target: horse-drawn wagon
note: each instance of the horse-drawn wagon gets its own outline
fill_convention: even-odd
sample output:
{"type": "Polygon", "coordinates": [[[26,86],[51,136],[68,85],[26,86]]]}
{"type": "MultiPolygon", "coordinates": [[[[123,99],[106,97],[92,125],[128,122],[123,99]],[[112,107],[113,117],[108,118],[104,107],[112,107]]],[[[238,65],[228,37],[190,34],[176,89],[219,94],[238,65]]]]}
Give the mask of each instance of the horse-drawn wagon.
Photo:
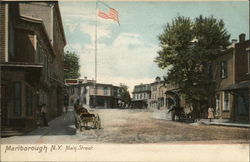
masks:
{"type": "Polygon", "coordinates": [[[77,130],[78,128],[81,132],[83,127],[86,128],[84,129],[88,128],[88,124],[89,122],[92,123],[92,127],[95,129],[100,129],[101,127],[101,121],[99,115],[96,113],[90,113],[87,108],[82,107],[78,106],[75,106],[75,126],[77,130]]]}

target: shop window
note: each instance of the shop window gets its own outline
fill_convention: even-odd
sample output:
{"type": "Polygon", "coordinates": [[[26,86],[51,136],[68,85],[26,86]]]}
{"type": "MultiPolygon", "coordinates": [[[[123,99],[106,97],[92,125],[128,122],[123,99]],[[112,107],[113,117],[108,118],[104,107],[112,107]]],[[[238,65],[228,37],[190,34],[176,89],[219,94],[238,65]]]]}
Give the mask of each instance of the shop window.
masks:
{"type": "Polygon", "coordinates": [[[26,100],[25,98],[26,102],[26,115],[28,116],[32,116],[33,114],[33,96],[32,89],[27,86],[26,87],[26,100]]]}
{"type": "Polygon", "coordinates": [[[14,85],[14,94],[13,98],[14,108],[14,114],[18,116],[21,116],[21,108],[22,110],[21,105],[21,83],[19,82],[15,82],[14,85]]]}
{"type": "Polygon", "coordinates": [[[229,92],[224,92],[223,106],[223,111],[229,111],[230,107],[230,96],[229,92]]]}
{"type": "Polygon", "coordinates": [[[104,87],[104,95],[108,95],[108,87],[104,87]]]}
{"type": "Polygon", "coordinates": [[[244,115],[248,116],[249,114],[249,98],[248,91],[240,91],[237,96],[237,99],[236,104],[237,102],[238,115],[244,115]]]}
{"type": "Polygon", "coordinates": [[[218,93],[216,96],[216,115],[220,115],[221,114],[220,111],[220,107],[221,103],[220,100],[220,96],[218,93]]]}

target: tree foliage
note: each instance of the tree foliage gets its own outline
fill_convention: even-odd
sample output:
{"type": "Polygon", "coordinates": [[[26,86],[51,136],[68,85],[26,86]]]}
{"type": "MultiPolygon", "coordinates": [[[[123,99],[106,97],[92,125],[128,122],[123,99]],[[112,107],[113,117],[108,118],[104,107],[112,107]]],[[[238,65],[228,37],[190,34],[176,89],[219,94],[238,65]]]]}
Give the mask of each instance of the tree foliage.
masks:
{"type": "Polygon", "coordinates": [[[230,36],[225,28],[223,20],[217,20],[212,16],[208,17],[204,17],[201,15],[193,20],[187,17],[179,16],[174,19],[164,27],[163,33],[159,35],[158,39],[159,38],[161,49],[158,53],[158,55],[155,60],[159,67],[163,69],[167,68],[168,70],[166,78],[166,83],[174,83],[178,85],[188,101],[198,101],[205,100],[212,92],[214,88],[212,87],[213,83],[210,77],[208,68],[210,64],[217,55],[229,45],[229,40],[230,36]]]}
{"type": "Polygon", "coordinates": [[[128,105],[129,106],[131,102],[131,99],[130,94],[128,90],[128,86],[124,84],[120,84],[119,91],[118,92],[120,97],[120,101],[121,100],[123,104],[122,103],[123,106],[121,107],[125,108],[125,105],[128,105]]]}
{"type": "Polygon", "coordinates": [[[76,79],[80,77],[79,68],[80,70],[79,57],[75,52],[71,52],[67,51],[64,56],[64,63],[66,67],[67,65],[67,69],[64,74],[64,78],[67,79],[76,79]]]}

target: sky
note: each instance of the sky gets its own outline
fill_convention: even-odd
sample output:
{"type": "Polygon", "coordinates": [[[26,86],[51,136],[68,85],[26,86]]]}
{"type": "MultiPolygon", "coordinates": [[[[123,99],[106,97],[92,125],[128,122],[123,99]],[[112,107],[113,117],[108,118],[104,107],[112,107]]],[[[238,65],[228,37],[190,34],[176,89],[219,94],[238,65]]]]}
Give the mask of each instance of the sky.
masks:
{"type": "MultiPolygon", "coordinates": [[[[97,82],[118,85],[121,83],[128,85],[131,93],[134,86],[143,83],[150,83],[154,81],[155,77],[166,75],[166,69],[160,69],[154,61],[158,51],[160,50],[158,37],[163,31],[163,27],[179,15],[189,17],[192,19],[200,15],[209,16],[213,15],[216,19],[221,19],[225,22],[225,26],[231,36],[230,40],[233,39],[238,39],[238,35],[242,33],[246,33],[246,38],[249,39],[249,5],[247,1],[233,2],[156,2],[133,2],[129,1],[119,2],[110,1],[104,2],[119,12],[120,26],[114,21],[96,17],[96,3],[88,1],[63,1],[59,3],[67,44],[64,51],[73,51],[79,55],[80,59],[80,70],[81,78],[87,77],[89,79],[95,79],[95,25],[97,21],[97,82]]],[[[105,11],[108,9],[100,3],[99,8],[105,11]]]]}

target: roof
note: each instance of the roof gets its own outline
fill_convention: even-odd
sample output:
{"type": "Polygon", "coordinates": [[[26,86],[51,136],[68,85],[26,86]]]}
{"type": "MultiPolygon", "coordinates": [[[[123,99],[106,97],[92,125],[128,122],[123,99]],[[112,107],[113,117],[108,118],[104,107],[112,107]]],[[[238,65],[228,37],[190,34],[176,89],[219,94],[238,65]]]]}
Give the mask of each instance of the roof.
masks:
{"type": "Polygon", "coordinates": [[[178,88],[178,89],[167,90],[165,93],[166,94],[176,94],[180,92],[182,90],[178,88]]]}
{"type": "MultiPolygon", "coordinates": [[[[85,85],[85,86],[88,85],[94,85],[94,82],[88,82],[86,83],[74,83],[72,84],[68,83],[70,84],[67,83],[65,84],[68,84],[69,88],[70,87],[73,86],[71,87],[77,86],[75,87],[85,85]]],[[[119,86],[116,86],[111,84],[97,83],[96,82],[96,86],[107,86],[115,88],[119,88],[119,86]]]]}
{"type": "MultiPolygon", "coordinates": [[[[2,62],[1,64],[0,62],[0,66],[1,70],[6,71],[4,70],[8,71],[11,70],[9,71],[17,70],[24,71],[31,72],[33,73],[28,75],[31,76],[36,75],[40,75],[41,70],[42,72],[43,65],[41,64],[26,63],[20,62],[2,62]]],[[[34,77],[32,78],[36,78],[38,77],[34,77]]]]}
{"type": "Polygon", "coordinates": [[[229,48],[219,53],[216,57],[216,59],[217,59],[223,56],[228,54],[232,54],[233,53],[230,53],[234,51],[234,47],[230,47],[232,48],[229,48]]]}
{"type": "Polygon", "coordinates": [[[150,86],[150,84],[138,84],[140,85],[135,85],[135,87],[146,86],[150,86]]]}
{"type": "Polygon", "coordinates": [[[20,20],[27,22],[29,22],[40,26],[42,30],[41,30],[43,33],[45,37],[47,44],[53,55],[54,56],[56,56],[55,53],[54,49],[51,44],[50,41],[48,34],[46,30],[43,22],[42,19],[38,19],[38,18],[31,17],[24,15],[19,15],[20,20]]]}
{"type": "MultiPolygon", "coordinates": [[[[64,45],[66,45],[67,41],[66,43],[66,38],[63,26],[61,15],[59,7],[58,0],[42,0],[44,1],[37,0],[33,0],[29,3],[34,2],[42,2],[47,3],[51,2],[55,4],[55,9],[58,14],[56,14],[58,18],[59,25],[63,39],[64,45]]],[[[1,0],[1,1],[6,3],[11,2],[13,1],[7,0],[1,0]]],[[[27,1],[19,1],[22,2],[29,2],[27,1]]],[[[18,0],[17,2],[19,2],[18,0]]],[[[19,12],[18,13],[19,15],[19,12]]]]}
{"type": "Polygon", "coordinates": [[[242,82],[236,83],[228,86],[224,88],[219,89],[218,91],[228,91],[226,90],[230,91],[242,89],[250,88],[250,81],[244,81],[242,82]]]}
{"type": "Polygon", "coordinates": [[[152,85],[161,83],[159,84],[161,84],[165,82],[166,81],[161,80],[160,82],[156,81],[152,83],[149,83],[152,85]]]}
{"type": "Polygon", "coordinates": [[[146,93],[144,92],[149,93],[152,91],[150,90],[143,90],[139,91],[133,91],[132,94],[135,94],[146,93]]]}
{"type": "Polygon", "coordinates": [[[33,64],[29,63],[24,62],[26,63],[22,62],[1,62],[0,65],[2,67],[23,67],[30,68],[28,67],[37,68],[42,68],[43,66],[43,64],[34,64],[32,63],[33,64]]]}
{"type": "Polygon", "coordinates": [[[59,24],[61,31],[62,36],[63,38],[64,44],[65,46],[67,42],[66,41],[65,32],[64,31],[61,15],[59,5],[57,0],[54,2],[56,2],[55,9],[58,13],[57,15],[58,17],[59,24]]]}

